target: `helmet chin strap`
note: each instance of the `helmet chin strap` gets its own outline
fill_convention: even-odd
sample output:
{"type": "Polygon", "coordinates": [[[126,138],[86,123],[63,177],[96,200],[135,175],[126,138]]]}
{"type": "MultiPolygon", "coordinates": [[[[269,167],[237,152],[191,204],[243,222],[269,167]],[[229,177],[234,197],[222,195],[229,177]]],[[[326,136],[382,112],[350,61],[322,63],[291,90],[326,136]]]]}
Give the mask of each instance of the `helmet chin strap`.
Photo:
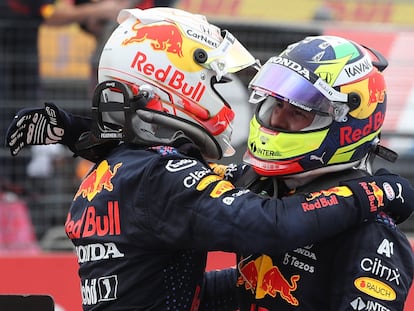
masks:
{"type": "Polygon", "coordinates": [[[317,114],[315,114],[314,118],[311,124],[308,126],[300,130],[303,131],[307,131],[319,129],[329,126],[333,121],[333,118],[330,116],[325,116],[317,114]]]}
{"type": "Polygon", "coordinates": [[[200,151],[206,158],[214,160],[220,159],[223,155],[223,151],[221,147],[214,137],[207,132],[204,128],[179,117],[170,115],[163,112],[151,109],[147,107],[148,102],[152,99],[154,95],[151,89],[140,87],[139,94],[134,96],[127,85],[119,81],[114,80],[100,83],[96,88],[94,94],[92,111],[95,122],[93,133],[99,141],[124,141],[130,143],[148,146],[164,145],[175,146],[182,143],[183,140],[190,141],[200,149],[200,151]],[[121,113],[123,116],[122,124],[110,124],[104,121],[103,114],[108,113],[121,113]],[[108,89],[115,90],[123,96],[121,101],[113,102],[106,100],[104,92],[108,89]]]}
{"type": "Polygon", "coordinates": [[[131,124],[132,124],[134,133],[134,138],[130,141],[148,145],[164,144],[173,146],[184,137],[193,142],[200,150],[205,157],[211,159],[220,159],[222,156],[222,151],[220,147],[216,142],[204,129],[179,118],[156,111],[140,109],[136,111],[131,124]],[[139,122],[144,122],[148,124],[154,125],[153,131],[142,131],[139,126],[139,122]],[[161,137],[161,135],[165,136],[167,137],[161,137]]]}

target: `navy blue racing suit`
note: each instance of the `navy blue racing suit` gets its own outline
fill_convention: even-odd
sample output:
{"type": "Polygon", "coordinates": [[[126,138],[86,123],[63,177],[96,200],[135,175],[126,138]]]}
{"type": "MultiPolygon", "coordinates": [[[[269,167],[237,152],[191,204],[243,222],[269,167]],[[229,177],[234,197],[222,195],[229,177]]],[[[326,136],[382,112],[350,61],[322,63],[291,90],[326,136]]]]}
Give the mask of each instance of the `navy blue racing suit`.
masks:
{"type": "MultiPolygon", "coordinates": [[[[317,311],[368,310],[379,310],[383,311],[402,310],[413,280],[414,266],[413,252],[410,243],[388,215],[381,213],[375,219],[363,225],[355,227],[319,243],[304,244],[299,247],[293,247],[288,251],[280,249],[280,253],[269,255],[250,253],[242,253],[238,259],[238,279],[237,283],[240,303],[240,311],[295,310],[317,311]]],[[[318,190],[336,186],[341,181],[366,175],[365,171],[349,170],[325,175],[301,188],[296,189],[296,193],[313,191],[316,196],[322,193],[318,190]]],[[[256,177],[248,181],[250,189],[263,195],[275,195],[279,197],[289,195],[281,182],[277,182],[278,188],[275,194],[274,179],[256,177]]]]}
{"type": "Polygon", "coordinates": [[[66,233],[75,246],[79,266],[83,310],[173,310],[179,311],[194,310],[234,310],[238,307],[234,297],[236,276],[233,270],[205,274],[207,252],[217,250],[244,253],[268,253],[275,249],[282,252],[326,238],[376,215],[367,209],[357,207],[355,198],[334,195],[322,196],[328,204],[322,208],[306,211],[301,206],[305,199],[305,194],[271,201],[243,188],[235,188],[230,182],[215,174],[193,148],[176,148],[165,146],[149,148],[122,144],[112,150],[106,158],[95,165],[82,182],[73,199],[65,225],[66,233]],[[181,153],[181,149],[188,150],[187,154],[181,153]]]}

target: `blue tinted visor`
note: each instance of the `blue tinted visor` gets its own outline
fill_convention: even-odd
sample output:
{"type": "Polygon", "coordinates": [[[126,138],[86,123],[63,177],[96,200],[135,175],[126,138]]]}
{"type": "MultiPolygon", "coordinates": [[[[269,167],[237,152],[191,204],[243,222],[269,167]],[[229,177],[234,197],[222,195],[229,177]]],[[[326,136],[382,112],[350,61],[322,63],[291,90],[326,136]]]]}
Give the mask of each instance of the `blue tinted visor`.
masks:
{"type": "Polygon", "coordinates": [[[274,63],[269,60],[261,69],[251,81],[249,87],[254,90],[250,98],[250,102],[255,103],[259,102],[269,95],[287,101],[291,104],[307,111],[312,111],[321,114],[334,116],[334,106],[333,102],[347,102],[348,98],[347,94],[340,93],[333,88],[311,71],[306,71],[303,75],[290,68],[280,64],[274,63]]]}

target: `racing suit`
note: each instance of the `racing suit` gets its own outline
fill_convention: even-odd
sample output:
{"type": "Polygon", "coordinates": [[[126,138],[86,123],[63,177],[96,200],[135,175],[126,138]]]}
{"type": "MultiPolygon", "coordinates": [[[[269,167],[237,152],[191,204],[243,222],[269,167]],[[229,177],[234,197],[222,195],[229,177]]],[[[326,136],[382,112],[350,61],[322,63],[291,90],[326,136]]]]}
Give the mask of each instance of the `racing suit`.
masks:
{"type": "MultiPolygon", "coordinates": [[[[413,280],[414,264],[412,248],[406,237],[398,228],[389,216],[379,213],[376,219],[327,239],[321,243],[304,244],[299,247],[293,246],[288,251],[280,249],[279,254],[269,256],[264,254],[242,253],[238,259],[238,279],[237,283],[240,302],[240,311],[293,310],[336,310],[379,310],[383,311],[402,310],[413,280]]],[[[365,171],[349,170],[325,175],[300,188],[296,189],[296,193],[314,191],[311,196],[318,196],[323,193],[318,190],[336,186],[341,181],[366,175],[365,171]]],[[[280,197],[290,194],[282,182],[257,176],[243,182],[252,190],[261,194],[280,197]]],[[[298,223],[293,225],[301,227],[298,223]]]]}
{"type": "Polygon", "coordinates": [[[233,270],[225,270],[220,273],[205,273],[207,251],[217,250],[244,253],[267,253],[274,249],[283,252],[333,235],[348,227],[374,217],[368,208],[360,208],[363,202],[351,196],[330,195],[323,198],[332,202],[324,207],[304,212],[300,204],[307,199],[302,195],[272,200],[264,199],[248,190],[234,187],[230,182],[215,174],[195,149],[185,144],[177,149],[169,146],[150,147],[122,144],[112,150],[106,158],[95,165],[82,182],[73,199],[65,225],[66,233],[75,246],[79,267],[83,310],[235,310],[237,306],[234,298],[236,276],[233,270]]]}

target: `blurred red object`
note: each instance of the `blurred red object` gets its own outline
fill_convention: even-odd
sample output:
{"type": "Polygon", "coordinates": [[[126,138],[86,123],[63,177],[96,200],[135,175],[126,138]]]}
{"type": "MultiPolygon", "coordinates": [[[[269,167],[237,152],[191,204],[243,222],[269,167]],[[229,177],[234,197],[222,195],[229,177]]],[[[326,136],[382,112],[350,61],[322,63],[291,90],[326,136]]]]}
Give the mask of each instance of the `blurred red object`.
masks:
{"type": "Polygon", "coordinates": [[[41,250],[36,237],[27,206],[24,201],[20,200],[14,193],[4,192],[0,192],[0,255],[19,252],[29,253],[30,254],[37,253],[41,250]]]}

